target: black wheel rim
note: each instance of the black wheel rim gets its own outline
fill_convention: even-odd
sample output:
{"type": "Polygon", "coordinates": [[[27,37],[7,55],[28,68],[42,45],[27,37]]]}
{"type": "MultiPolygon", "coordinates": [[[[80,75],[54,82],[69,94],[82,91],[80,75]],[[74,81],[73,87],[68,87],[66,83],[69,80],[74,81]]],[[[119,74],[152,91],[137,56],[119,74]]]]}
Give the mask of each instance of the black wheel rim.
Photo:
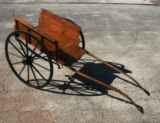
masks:
{"type": "Polygon", "coordinates": [[[35,88],[41,88],[45,86],[51,81],[53,74],[53,66],[51,58],[48,53],[47,49],[45,47],[38,38],[31,34],[31,33],[23,31],[14,31],[7,37],[5,46],[5,50],[6,58],[9,64],[9,65],[16,76],[25,84],[35,88]],[[34,45],[31,45],[31,39],[33,41],[32,44],[34,43],[34,45]],[[20,38],[23,37],[25,38],[20,38]]]}

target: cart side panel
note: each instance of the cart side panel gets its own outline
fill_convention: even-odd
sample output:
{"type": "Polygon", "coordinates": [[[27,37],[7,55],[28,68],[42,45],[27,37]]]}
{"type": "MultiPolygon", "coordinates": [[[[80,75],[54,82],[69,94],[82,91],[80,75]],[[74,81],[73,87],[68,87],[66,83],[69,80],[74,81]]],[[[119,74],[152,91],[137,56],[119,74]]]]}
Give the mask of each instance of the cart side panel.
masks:
{"type": "Polygon", "coordinates": [[[62,44],[64,44],[66,40],[75,43],[73,44],[79,45],[80,39],[79,41],[80,29],[81,31],[80,27],[77,26],[56,15],[44,9],[42,9],[41,16],[39,19],[39,24],[41,28],[45,28],[46,29],[46,33],[50,36],[54,38],[55,38],[53,34],[53,33],[61,37],[63,37],[63,39],[65,39],[65,40],[55,39],[59,41],[59,45],[62,46],[64,45],[62,44]]]}
{"type": "MultiPolygon", "coordinates": [[[[41,41],[47,49],[50,55],[53,59],[56,59],[56,45],[55,45],[45,38],[44,38],[40,35],[37,33],[33,31],[30,32],[39,39],[41,39],[41,41]],[[42,40],[42,38],[43,38],[43,39],[42,40]]],[[[33,38],[31,41],[32,43],[31,44],[35,46],[36,44],[36,42],[33,38]]],[[[39,50],[41,50],[40,44],[38,47],[39,50]]]]}
{"type": "Polygon", "coordinates": [[[47,34],[51,37],[58,41],[59,44],[58,44],[60,48],[62,48],[68,44],[69,42],[70,44],[70,41],[65,39],[65,38],[58,34],[50,31],[46,28],[43,28],[39,27],[38,29],[47,34]]]}
{"type": "MultiPolygon", "coordinates": [[[[35,29],[37,29],[33,27],[33,26],[21,19],[16,17],[15,20],[14,30],[16,31],[17,30],[21,30],[29,32],[39,39],[44,45],[47,49],[52,57],[53,58],[55,59],[56,55],[55,57],[56,53],[56,45],[46,38],[38,33],[38,29],[36,32],[35,29]]],[[[20,39],[21,37],[22,41],[26,41],[26,39],[28,40],[31,45],[36,46],[37,42],[34,38],[29,38],[27,39],[26,35],[22,34],[20,34],[19,37],[20,39]]],[[[41,50],[41,46],[39,45],[38,44],[37,49],[41,50]]]]}
{"type": "Polygon", "coordinates": [[[58,22],[56,21],[58,20],[52,19],[48,16],[44,15],[41,17],[41,21],[42,19],[40,26],[44,28],[48,29],[48,33],[51,35],[53,33],[55,33],[59,35],[65,39],[70,41],[76,44],[77,46],[79,43],[79,31],[78,33],[70,28],[70,31],[69,29],[65,29],[67,28],[65,24],[58,22]]]}

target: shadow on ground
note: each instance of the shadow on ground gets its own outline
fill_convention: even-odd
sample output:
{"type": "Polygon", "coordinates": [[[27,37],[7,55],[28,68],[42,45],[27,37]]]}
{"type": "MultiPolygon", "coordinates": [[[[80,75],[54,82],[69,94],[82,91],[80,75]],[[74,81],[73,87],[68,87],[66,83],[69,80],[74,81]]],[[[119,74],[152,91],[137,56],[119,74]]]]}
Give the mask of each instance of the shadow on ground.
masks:
{"type": "MultiPolygon", "coordinates": [[[[129,101],[125,100],[118,97],[113,96],[115,95],[110,95],[108,92],[109,89],[91,81],[80,76],[76,74],[72,75],[67,75],[65,76],[69,79],[67,81],[59,80],[52,80],[48,86],[44,88],[41,88],[40,90],[49,92],[53,93],[57,93],[65,95],[88,96],[97,96],[106,95],[110,97],[126,103],[133,105],[134,104],[129,101]]],[[[103,82],[106,84],[110,85],[113,83],[114,79],[118,78],[126,82],[135,86],[136,86],[135,84],[131,82],[116,75],[116,74],[120,74],[118,72],[108,67],[101,63],[97,63],[97,61],[95,60],[84,59],[71,66],[78,69],[79,67],[79,71],[87,75],[103,82]]],[[[124,65],[116,63],[110,62],[108,63],[112,64],[115,67],[126,73],[131,73],[131,71],[126,69],[124,65]]],[[[143,113],[143,107],[140,106],[136,104],[140,109],[143,113]]]]}
{"type": "MultiPolygon", "coordinates": [[[[91,81],[76,74],[72,75],[67,75],[65,76],[69,79],[65,81],[63,80],[52,80],[45,88],[39,89],[41,90],[50,92],[55,93],[63,94],[67,95],[86,96],[93,96],[108,95],[108,90],[107,88],[100,85],[91,81]]],[[[73,67],[79,69],[79,71],[87,75],[103,82],[109,85],[117,78],[118,78],[126,82],[136,86],[136,85],[127,80],[123,79],[116,75],[118,72],[110,68],[103,64],[97,62],[96,60],[82,59],[82,60],[73,65],[73,67]]],[[[126,73],[131,73],[131,71],[126,69],[124,65],[116,63],[111,62],[109,63],[126,73]]]]}

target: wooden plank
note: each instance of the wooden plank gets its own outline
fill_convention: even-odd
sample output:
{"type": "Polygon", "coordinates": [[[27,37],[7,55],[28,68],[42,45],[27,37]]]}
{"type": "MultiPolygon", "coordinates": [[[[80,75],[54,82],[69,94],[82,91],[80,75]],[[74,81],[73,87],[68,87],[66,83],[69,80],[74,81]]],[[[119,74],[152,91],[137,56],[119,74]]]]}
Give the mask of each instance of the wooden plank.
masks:
{"type": "Polygon", "coordinates": [[[75,43],[77,46],[79,43],[79,34],[81,33],[77,32],[76,32],[72,30],[67,30],[66,31],[65,26],[59,24],[58,26],[57,22],[54,21],[56,20],[51,20],[51,22],[49,17],[45,17],[44,16],[43,21],[42,20],[40,25],[43,29],[44,28],[48,29],[48,32],[53,31],[51,32],[56,33],[60,35],[66,39],[71,41],[75,43]]]}
{"type": "Polygon", "coordinates": [[[50,16],[45,13],[41,14],[41,15],[40,19],[41,17],[41,21],[40,25],[45,26],[45,24],[47,24],[59,27],[60,28],[64,31],[69,31],[69,32],[74,34],[76,36],[79,34],[80,30],[81,29],[73,28],[72,26],[68,26],[68,24],[70,24],[74,26],[75,26],[75,24],[71,24],[71,23],[63,19],[63,21],[61,20],[57,20],[56,18],[52,18],[50,14],[50,16]]]}
{"type": "Polygon", "coordinates": [[[49,36],[54,38],[54,39],[58,41],[58,44],[59,48],[63,48],[64,47],[68,44],[71,43],[71,42],[65,39],[64,40],[64,36],[63,38],[62,36],[58,34],[48,30],[49,29],[39,27],[39,30],[43,31],[43,32],[48,34],[49,36]]]}
{"type": "Polygon", "coordinates": [[[41,15],[42,17],[46,15],[47,16],[52,20],[54,20],[61,25],[63,26],[61,27],[66,27],[66,29],[70,29],[74,31],[75,32],[79,32],[81,30],[79,26],[78,28],[78,26],[71,23],[65,20],[61,17],[45,9],[42,9],[41,15]]]}
{"type": "Polygon", "coordinates": [[[47,22],[43,21],[42,20],[41,27],[44,28],[48,29],[48,32],[53,31],[51,32],[56,33],[64,37],[64,38],[69,40],[73,42],[78,45],[79,43],[79,32],[77,33],[76,34],[70,31],[64,29],[65,27],[64,28],[59,26],[54,23],[49,21],[49,19],[45,19],[49,22],[45,23],[47,22]]]}
{"type": "MultiPolygon", "coordinates": [[[[42,9],[41,16],[39,20],[39,25],[43,28],[44,28],[48,29],[48,33],[51,32],[57,33],[58,34],[62,37],[67,40],[69,40],[77,45],[79,45],[79,43],[80,27],[76,26],[76,25],[71,23],[56,15],[44,9],[42,9]]],[[[60,40],[59,40],[60,42],[62,41],[60,40]]],[[[63,41],[62,42],[63,44],[63,41]]]]}

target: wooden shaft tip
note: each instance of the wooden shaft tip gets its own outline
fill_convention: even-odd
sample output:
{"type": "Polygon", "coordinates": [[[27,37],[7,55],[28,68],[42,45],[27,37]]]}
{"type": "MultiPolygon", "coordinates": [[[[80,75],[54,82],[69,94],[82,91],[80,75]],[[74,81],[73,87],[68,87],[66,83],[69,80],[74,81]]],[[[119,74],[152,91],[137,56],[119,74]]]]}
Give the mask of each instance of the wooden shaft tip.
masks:
{"type": "Polygon", "coordinates": [[[144,89],[144,92],[149,96],[150,96],[150,92],[144,89]]]}
{"type": "Polygon", "coordinates": [[[143,114],[144,114],[144,111],[142,107],[137,105],[138,110],[143,114]]]}

